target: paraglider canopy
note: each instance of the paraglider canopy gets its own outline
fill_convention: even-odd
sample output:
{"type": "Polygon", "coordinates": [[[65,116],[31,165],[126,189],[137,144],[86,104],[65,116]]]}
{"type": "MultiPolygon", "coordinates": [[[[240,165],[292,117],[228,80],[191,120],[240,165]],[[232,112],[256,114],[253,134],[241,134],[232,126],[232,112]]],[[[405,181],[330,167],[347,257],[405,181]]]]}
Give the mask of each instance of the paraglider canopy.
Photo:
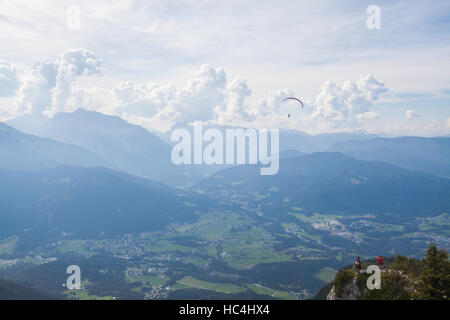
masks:
{"type": "Polygon", "coordinates": [[[303,103],[300,99],[293,97],[288,97],[282,100],[282,102],[284,102],[288,100],[293,100],[298,101],[301,105],[303,109],[304,105],[303,103]]]}

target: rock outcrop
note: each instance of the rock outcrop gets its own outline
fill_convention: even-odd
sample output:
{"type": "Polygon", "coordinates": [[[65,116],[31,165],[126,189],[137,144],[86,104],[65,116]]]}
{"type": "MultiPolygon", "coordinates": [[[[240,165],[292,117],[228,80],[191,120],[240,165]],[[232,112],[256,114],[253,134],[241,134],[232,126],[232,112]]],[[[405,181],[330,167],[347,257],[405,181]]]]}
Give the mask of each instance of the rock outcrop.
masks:
{"type": "Polygon", "coordinates": [[[358,279],[355,277],[350,283],[345,285],[342,290],[342,292],[339,296],[336,291],[337,291],[334,285],[333,286],[327,296],[327,300],[356,300],[358,299],[365,294],[367,290],[361,290],[358,283],[358,279]]]}

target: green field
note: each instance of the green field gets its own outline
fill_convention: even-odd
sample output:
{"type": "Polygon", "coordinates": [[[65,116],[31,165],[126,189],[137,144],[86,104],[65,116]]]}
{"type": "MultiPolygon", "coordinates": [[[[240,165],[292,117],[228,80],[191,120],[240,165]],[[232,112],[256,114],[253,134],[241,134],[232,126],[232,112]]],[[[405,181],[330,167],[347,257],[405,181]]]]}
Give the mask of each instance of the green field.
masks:
{"type": "Polygon", "coordinates": [[[231,293],[237,293],[245,291],[246,289],[237,285],[228,283],[217,283],[200,280],[194,278],[190,276],[187,276],[177,281],[177,283],[187,287],[195,288],[200,289],[204,289],[219,292],[230,294],[231,293]]]}
{"type": "Polygon", "coordinates": [[[286,300],[298,300],[297,296],[293,294],[288,292],[271,289],[257,284],[248,284],[247,287],[256,293],[262,295],[267,295],[271,296],[275,298],[286,300]]]}
{"type": "Polygon", "coordinates": [[[19,239],[20,238],[16,236],[12,236],[0,241],[0,255],[12,254],[14,251],[14,249],[19,239]]]}
{"type": "Polygon", "coordinates": [[[243,268],[250,267],[257,264],[262,263],[282,262],[292,260],[289,256],[281,252],[276,252],[260,243],[249,244],[243,243],[230,243],[223,244],[223,254],[222,259],[230,266],[234,268],[243,268]]]}
{"type": "Polygon", "coordinates": [[[62,244],[56,249],[61,253],[68,253],[72,252],[77,253],[91,254],[91,252],[86,248],[86,244],[90,240],[64,240],[66,241],[62,241],[62,244]]]}
{"type": "Polygon", "coordinates": [[[189,225],[184,225],[177,230],[178,231],[183,234],[210,241],[226,239],[231,237],[230,229],[238,226],[253,225],[253,221],[249,218],[245,216],[240,216],[233,213],[223,214],[211,213],[205,215],[196,223],[189,225]]]}
{"type": "Polygon", "coordinates": [[[333,280],[337,272],[337,270],[328,267],[324,267],[317,273],[314,276],[319,279],[327,283],[333,280]]]}
{"type": "Polygon", "coordinates": [[[157,241],[150,244],[145,247],[145,250],[151,252],[172,252],[176,251],[188,253],[188,252],[192,252],[193,248],[186,246],[179,245],[167,240],[159,240],[161,241],[157,241]]]}
{"type": "Polygon", "coordinates": [[[150,284],[154,286],[163,286],[169,281],[162,276],[140,275],[137,275],[135,276],[130,276],[128,279],[129,281],[134,282],[145,282],[146,284],[150,284]]]}
{"type": "Polygon", "coordinates": [[[81,300],[112,300],[115,299],[111,296],[106,296],[102,297],[94,295],[90,295],[87,290],[82,289],[80,290],[68,290],[63,293],[68,296],[70,299],[81,300]]]}
{"type": "Polygon", "coordinates": [[[372,233],[378,232],[376,233],[393,232],[403,232],[404,228],[404,226],[400,225],[388,224],[384,224],[383,227],[377,228],[373,230],[368,231],[372,233]]]}
{"type": "Polygon", "coordinates": [[[67,290],[62,293],[68,297],[68,298],[78,300],[112,300],[115,298],[112,296],[103,296],[91,295],[86,288],[87,287],[91,285],[90,281],[86,279],[86,280],[82,281],[82,286],[81,284],[82,289],[78,290],[67,290]]]}

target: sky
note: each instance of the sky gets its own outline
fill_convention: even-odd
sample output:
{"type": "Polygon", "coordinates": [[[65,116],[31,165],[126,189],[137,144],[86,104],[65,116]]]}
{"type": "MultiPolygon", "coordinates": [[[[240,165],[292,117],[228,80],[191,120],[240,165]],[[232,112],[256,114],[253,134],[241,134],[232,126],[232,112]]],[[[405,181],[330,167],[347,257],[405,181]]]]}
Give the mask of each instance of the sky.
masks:
{"type": "Polygon", "coordinates": [[[450,1],[292,1],[240,0],[74,1],[8,1],[0,0],[0,122],[27,114],[34,116],[51,116],[57,112],[70,112],[80,107],[122,117],[128,121],[152,130],[165,131],[177,122],[205,121],[213,124],[295,129],[313,133],[362,130],[396,136],[403,135],[437,136],[450,134],[450,1]],[[379,7],[379,28],[368,28],[368,21],[373,21],[373,12],[366,11],[371,4],[379,7]],[[298,97],[305,103],[303,110],[294,102],[280,102],[288,96],[298,97]]]}

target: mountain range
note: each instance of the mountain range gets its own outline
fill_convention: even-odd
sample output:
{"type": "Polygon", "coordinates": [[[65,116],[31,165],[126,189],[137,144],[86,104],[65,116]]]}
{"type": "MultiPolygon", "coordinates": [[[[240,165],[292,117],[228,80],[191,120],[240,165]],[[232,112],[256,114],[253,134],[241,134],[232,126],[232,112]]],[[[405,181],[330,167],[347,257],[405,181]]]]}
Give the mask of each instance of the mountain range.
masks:
{"type": "Polygon", "coordinates": [[[259,167],[246,165],[227,168],[219,166],[174,166],[169,159],[171,145],[144,128],[130,124],[121,118],[79,109],[75,112],[56,114],[53,118],[24,116],[8,123],[40,136],[22,133],[6,124],[0,124],[0,145],[4,151],[0,160],[0,193],[2,216],[1,232],[5,234],[29,228],[91,234],[141,232],[147,229],[157,229],[175,221],[195,218],[195,208],[207,209],[221,203],[244,205],[253,210],[259,210],[268,214],[281,214],[285,207],[293,206],[330,213],[393,213],[406,216],[422,216],[441,213],[450,210],[450,180],[445,177],[450,169],[449,157],[450,147],[448,138],[381,138],[365,133],[346,133],[311,136],[298,131],[281,130],[280,172],[273,176],[260,176],[259,167]],[[188,192],[166,186],[193,185],[192,189],[207,196],[209,200],[202,199],[188,192]],[[191,200],[180,199],[179,193],[188,193],[191,200]],[[328,152],[306,153],[324,149],[328,152]]]}
{"type": "Polygon", "coordinates": [[[38,136],[69,144],[80,146],[90,151],[101,159],[106,159],[117,168],[130,174],[147,178],[167,184],[176,186],[189,184],[194,181],[198,181],[207,176],[209,171],[207,166],[192,166],[186,165],[176,166],[171,161],[171,146],[163,141],[151,132],[139,126],[133,125],[116,116],[111,116],[96,112],[79,109],[70,113],[59,113],[50,119],[44,116],[34,116],[24,115],[7,123],[19,130],[38,136]]]}
{"type": "Polygon", "coordinates": [[[4,169],[33,170],[38,170],[50,168],[61,165],[69,165],[90,167],[91,166],[99,166],[113,168],[114,166],[88,150],[82,147],[59,142],[45,138],[41,138],[21,132],[4,123],[0,123],[0,148],[1,152],[0,159],[0,168],[4,169]]]}
{"type": "Polygon", "coordinates": [[[197,205],[189,204],[190,198],[179,191],[153,181],[98,167],[85,168],[79,167],[57,167],[40,171],[22,171],[0,170],[0,237],[5,237],[12,234],[22,234],[25,229],[29,232],[42,234],[49,233],[73,233],[80,235],[98,236],[103,233],[111,235],[129,233],[137,233],[162,229],[170,223],[195,220],[197,211],[202,209],[197,205]]]}
{"type": "Polygon", "coordinates": [[[405,216],[422,216],[441,213],[450,210],[450,179],[442,178],[416,171],[400,168],[384,162],[356,160],[341,153],[331,153],[316,153],[281,159],[280,164],[280,169],[277,175],[269,176],[260,175],[258,167],[246,165],[227,169],[211,176],[195,186],[198,190],[218,199],[238,202],[270,214],[278,214],[286,211],[293,206],[297,206],[309,210],[316,210],[322,213],[344,213],[348,214],[365,213],[393,213],[405,216]]]}
{"type": "Polygon", "coordinates": [[[387,162],[405,168],[412,169],[450,178],[450,138],[440,137],[433,138],[417,137],[401,137],[399,138],[376,138],[363,141],[349,140],[351,141],[342,141],[333,143],[327,150],[333,152],[342,152],[356,159],[387,162]]]}

